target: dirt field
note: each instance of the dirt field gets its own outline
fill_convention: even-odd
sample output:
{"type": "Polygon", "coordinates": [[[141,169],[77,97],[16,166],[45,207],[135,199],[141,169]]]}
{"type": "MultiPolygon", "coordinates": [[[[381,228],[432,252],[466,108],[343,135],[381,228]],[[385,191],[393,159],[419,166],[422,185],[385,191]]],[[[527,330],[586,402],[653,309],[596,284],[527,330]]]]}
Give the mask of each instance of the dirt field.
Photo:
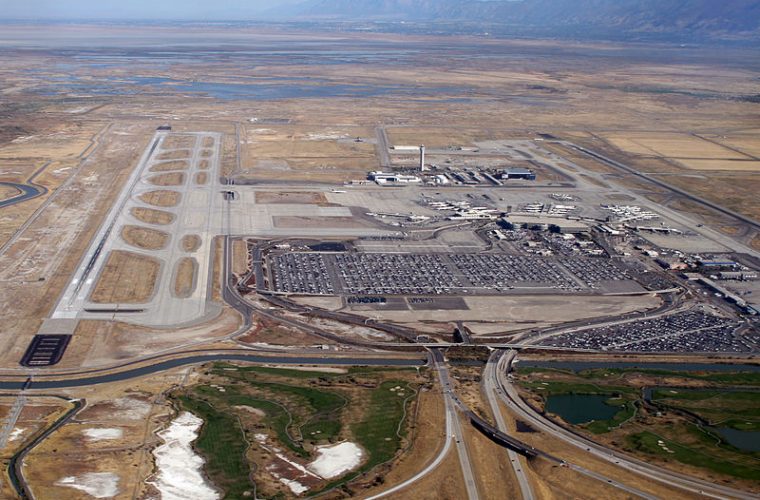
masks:
{"type": "Polygon", "coordinates": [[[179,160],[188,158],[191,154],[191,150],[187,149],[183,149],[179,150],[168,151],[160,154],[157,157],[158,160],[179,160]]]}
{"type": "Polygon", "coordinates": [[[176,172],[161,174],[150,177],[148,180],[151,183],[158,186],[173,186],[182,185],[185,181],[185,174],[176,172]]]}
{"type": "Polygon", "coordinates": [[[174,134],[166,138],[163,143],[162,146],[163,149],[187,149],[192,148],[195,144],[196,138],[192,136],[183,136],[174,134]]]}
{"type": "Polygon", "coordinates": [[[377,167],[374,145],[362,139],[357,143],[355,138],[374,138],[374,132],[369,128],[341,127],[327,128],[315,124],[303,126],[268,126],[264,128],[247,128],[246,133],[247,140],[243,150],[243,169],[240,177],[253,177],[258,178],[276,173],[281,179],[302,180],[309,179],[326,182],[337,182],[364,177],[367,171],[377,167]]]}
{"type": "Polygon", "coordinates": [[[123,227],[121,235],[124,240],[129,244],[136,247],[147,250],[158,250],[165,248],[170,238],[169,234],[164,232],[142,227],[128,225],[123,227]]]}
{"type": "Polygon", "coordinates": [[[753,133],[729,133],[726,135],[716,135],[704,134],[705,138],[719,143],[725,146],[737,149],[748,155],[760,157],[760,138],[757,132],[753,133]]]}
{"type": "Polygon", "coordinates": [[[182,238],[181,243],[181,247],[184,251],[189,252],[194,252],[200,247],[201,243],[201,238],[196,235],[187,235],[182,238]]]}
{"type": "Polygon", "coordinates": [[[181,194],[173,191],[163,190],[154,190],[140,195],[139,199],[145,203],[159,207],[172,207],[178,205],[181,199],[181,194]]]}
{"type": "Polygon", "coordinates": [[[205,172],[200,172],[195,175],[195,181],[194,181],[196,185],[205,185],[207,182],[208,178],[208,174],[205,172]]]}
{"type": "Polygon", "coordinates": [[[11,186],[0,185],[0,201],[8,199],[18,195],[21,193],[19,190],[11,186]]]}
{"type": "Polygon", "coordinates": [[[388,136],[389,146],[415,146],[424,145],[429,149],[445,149],[449,147],[474,146],[476,142],[489,140],[506,139],[503,135],[476,129],[466,129],[448,130],[444,131],[440,129],[413,127],[386,127],[386,132],[388,136]]]}
{"type": "Polygon", "coordinates": [[[694,170],[717,171],[757,172],[760,171],[760,161],[754,161],[738,159],[677,159],[676,161],[690,169],[694,170]]]}
{"type": "Polygon", "coordinates": [[[248,255],[248,250],[246,242],[241,240],[235,240],[233,243],[233,257],[232,268],[233,272],[239,276],[241,276],[249,270],[248,255]]]}
{"type": "Polygon", "coordinates": [[[752,159],[745,155],[714,143],[692,135],[664,133],[660,132],[652,133],[627,132],[622,134],[613,134],[605,136],[612,144],[624,151],[636,154],[660,156],[671,158],[677,158],[688,166],[690,158],[696,160],[701,159],[724,160],[734,159],[747,160],[752,159]]]}
{"type": "Polygon", "coordinates": [[[198,267],[196,259],[187,257],[182,259],[181,259],[177,265],[174,284],[174,291],[177,297],[183,298],[188,297],[192,294],[195,288],[196,275],[198,267]]]}
{"type": "MultiPolygon", "coordinates": [[[[69,422],[38,446],[26,459],[25,474],[28,479],[33,479],[35,495],[39,498],[92,499],[91,495],[70,486],[71,482],[81,485],[86,483],[87,474],[100,473],[114,486],[117,498],[141,497],[148,493],[143,483],[154,471],[152,449],[162,441],[153,433],[164,427],[170,419],[172,410],[165,401],[157,396],[169,388],[186,380],[186,369],[165,372],[159,377],[151,377],[89,388],[73,393],[71,397],[84,399],[87,405],[69,422]]],[[[93,493],[105,497],[108,489],[95,486],[93,493]]]]}
{"type": "Polygon", "coordinates": [[[171,171],[184,170],[188,168],[189,164],[185,161],[170,161],[166,162],[163,162],[150,167],[149,172],[164,172],[171,171]]]}
{"type": "Polygon", "coordinates": [[[393,311],[375,310],[370,315],[379,318],[391,318],[400,323],[426,321],[469,321],[496,322],[503,321],[505,329],[520,329],[559,322],[602,316],[652,308],[659,304],[659,300],[647,296],[635,297],[585,297],[576,300],[567,296],[545,296],[485,297],[467,297],[465,300],[470,310],[393,311]]]}
{"type": "Polygon", "coordinates": [[[686,176],[664,176],[660,178],[671,184],[714,202],[718,203],[725,207],[753,218],[760,221],[760,199],[757,195],[760,191],[760,177],[756,174],[744,173],[726,174],[709,174],[709,180],[686,176]]]}
{"type": "Polygon", "coordinates": [[[132,215],[139,220],[146,223],[151,224],[167,225],[172,223],[175,219],[175,215],[169,212],[140,207],[136,207],[131,210],[132,215]]]}
{"type": "Polygon", "coordinates": [[[157,260],[129,252],[121,251],[112,251],[109,255],[105,265],[99,277],[95,288],[90,297],[91,302],[114,304],[120,303],[131,304],[143,303],[149,300],[153,293],[161,266],[157,260]]]}

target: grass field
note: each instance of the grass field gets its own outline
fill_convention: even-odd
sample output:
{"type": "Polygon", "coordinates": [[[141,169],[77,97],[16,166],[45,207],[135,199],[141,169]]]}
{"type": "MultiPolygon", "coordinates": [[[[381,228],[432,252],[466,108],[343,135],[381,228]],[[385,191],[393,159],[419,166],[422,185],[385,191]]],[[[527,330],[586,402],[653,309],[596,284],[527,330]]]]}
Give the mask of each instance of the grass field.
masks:
{"type": "Polygon", "coordinates": [[[656,458],[665,464],[674,462],[709,471],[719,477],[747,480],[760,480],[760,452],[738,449],[720,435],[720,429],[727,428],[739,431],[760,432],[760,372],[736,372],[676,371],[645,369],[619,369],[611,368],[584,370],[578,372],[527,367],[518,369],[518,383],[534,404],[539,405],[553,394],[606,395],[611,397],[604,403],[622,408],[611,419],[595,421],[573,427],[593,434],[609,446],[620,446],[650,459],[656,458]]]}
{"type": "Polygon", "coordinates": [[[650,455],[656,455],[667,461],[673,460],[696,467],[707,469],[722,475],[738,477],[755,481],[760,480],[760,469],[754,459],[748,463],[743,463],[737,460],[726,459],[716,453],[716,438],[695,425],[686,425],[681,428],[665,430],[661,435],[647,431],[632,434],[627,437],[627,443],[634,449],[650,455]],[[677,435],[679,439],[670,439],[672,435],[677,435]]]}
{"type": "Polygon", "coordinates": [[[237,418],[225,412],[219,410],[207,402],[187,396],[179,396],[178,400],[181,407],[202,419],[204,423],[200,431],[199,436],[194,445],[205,458],[204,470],[214,485],[225,492],[224,497],[234,499],[249,496],[253,486],[249,480],[250,467],[245,456],[248,445],[245,440],[244,432],[237,418]]]}
{"type": "MultiPolygon", "coordinates": [[[[252,366],[239,367],[225,363],[217,363],[206,367],[202,383],[176,394],[177,404],[204,419],[206,423],[197,447],[207,460],[209,477],[227,492],[226,498],[239,498],[231,493],[247,489],[248,463],[237,459],[246,455],[246,450],[232,447],[233,454],[211,441],[212,437],[222,443],[255,433],[267,432],[292,459],[304,464],[314,459],[314,446],[347,440],[357,443],[367,454],[359,467],[334,480],[326,480],[316,486],[313,491],[322,491],[340,486],[372,469],[393,460],[404,444],[408,425],[408,409],[418,394],[411,380],[417,378],[416,371],[391,369],[357,368],[327,372],[252,366]]],[[[276,492],[267,490],[266,466],[257,462],[256,480],[260,495],[276,497],[276,492]]]]}
{"type": "Polygon", "coordinates": [[[652,395],[652,401],[657,404],[669,408],[684,410],[694,414],[713,425],[748,431],[760,431],[760,393],[752,391],[743,392],[739,391],[695,390],[684,390],[669,388],[657,388],[652,395]]]}

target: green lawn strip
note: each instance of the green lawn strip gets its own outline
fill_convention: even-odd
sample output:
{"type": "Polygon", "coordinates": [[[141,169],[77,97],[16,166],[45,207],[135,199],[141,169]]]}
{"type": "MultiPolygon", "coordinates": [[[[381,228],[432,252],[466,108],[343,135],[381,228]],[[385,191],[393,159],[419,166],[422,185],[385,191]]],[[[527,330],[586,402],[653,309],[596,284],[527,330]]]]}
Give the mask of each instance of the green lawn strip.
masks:
{"type": "Polygon", "coordinates": [[[636,407],[633,401],[628,401],[621,398],[615,398],[620,401],[619,403],[613,402],[614,400],[608,400],[606,403],[612,406],[621,406],[621,411],[617,412],[611,419],[603,420],[596,420],[584,425],[586,429],[595,434],[600,434],[608,432],[615,428],[619,427],[626,422],[635,416],[636,412],[636,407]]]}
{"type": "Polygon", "coordinates": [[[515,367],[515,371],[518,375],[540,373],[559,374],[563,374],[567,375],[578,376],[578,374],[572,370],[566,369],[550,368],[540,367],[520,366],[519,364],[515,367]]]}
{"type": "Polygon", "coordinates": [[[743,385],[760,385],[760,372],[727,372],[673,371],[657,369],[617,368],[600,368],[598,369],[589,369],[576,372],[578,376],[588,379],[597,379],[612,375],[621,375],[627,373],[637,373],[658,376],[687,378],[719,383],[723,383],[743,385]]]}
{"type": "Polygon", "coordinates": [[[323,372],[317,370],[311,371],[306,369],[302,370],[259,366],[250,366],[240,367],[224,363],[215,363],[213,371],[216,375],[228,376],[236,371],[243,373],[255,373],[271,375],[286,378],[304,379],[327,378],[341,376],[346,374],[338,373],[323,372]]]}
{"type": "Polygon", "coordinates": [[[262,410],[266,414],[265,421],[268,426],[273,429],[279,441],[289,448],[292,451],[301,457],[307,458],[311,455],[302,447],[300,443],[292,438],[288,431],[289,427],[293,421],[289,411],[279,403],[264,399],[243,395],[229,396],[226,400],[231,406],[248,406],[262,410]]]}
{"type": "Polygon", "coordinates": [[[192,413],[204,421],[195,445],[198,451],[205,459],[204,469],[214,485],[225,492],[224,498],[243,498],[245,493],[253,491],[253,486],[249,480],[250,468],[245,457],[247,446],[243,430],[236,417],[217,410],[208,403],[189,396],[179,396],[178,400],[182,408],[192,413]]]}
{"type": "Polygon", "coordinates": [[[740,392],[730,391],[726,392],[711,390],[686,390],[680,391],[672,389],[659,389],[652,392],[652,398],[653,402],[664,407],[691,412],[706,421],[744,430],[752,430],[760,426],[760,392],[740,392]]]}
{"type": "Polygon", "coordinates": [[[305,387],[292,386],[278,383],[245,380],[246,385],[258,388],[266,392],[267,396],[250,396],[241,392],[240,386],[224,385],[225,393],[220,393],[217,389],[207,386],[196,387],[195,391],[208,398],[221,399],[229,405],[248,405],[263,410],[267,416],[267,422],[274,430],[281,442],[294,452],[303,457],[310,456],[303,448],[300,439],[315,441],[331,440],[340,433],[341,427],[339,413],[347,401],[343,396],[331,392],[305,387]],[[276,400],[278,393],[294,397],[308,406],[307,415],[298,415],[297,408],[293,408],[276,400]],[[294,439],[288,431],[292,425],[298,425],[299,436],[294,439]],[[300,421],[296,422],[296,414],[300,421]]]}
{"type": "Polygon", "coordinates": [[[669,399],[693,401],[700,401],[716,399],[733,403],[752,403],[760,408],[760,391],[728,391],[710,389],[708,390],[699,390],[687,389],[685,390],[660,388],[653,391],[653,399],[669,399]]]}
{"type": "Polygon", "coordinates": [[[283,368],[260,366],[237,366],[232,364],[221,362],[216,362],[213,366],[213,372],[218,375],[228,375],[237,371],[243,373],[257,373],[271,375],[279,377],[300,379],[331,378],[353,375],[369,374],[385,372],[407,372],[412,371],[416,372],[418,368],[400,367],[385,367],[357,366],[345,367],[346,373],[318,371],[320,369],[308,370],[308,365],[302,370],[298,370],[283,368]]]}
{"type": "Polygon", "coordinates": [[[760,420],[744,420],[731,418],[726,420],[719,420],[711,421],[714,426],[731,428],[732,429],[743,431],[749,431],[760,432],[760,420]]]}
{"type": "Polygon", "coordinates": [[[541,394],[561,395],[566,394],[606,395],[614,395],[618,394],[633,395],[638,394],[638,389],[632,387],[599,385],[587,383],[562,382],[552,381],[542,381],[540,382],[519,382],[522,386],[529,389],[536,390],[541,394]]]}
{"type": "Polygon", "coordinates": [[[403,423],[406,417],[406,405],[417,392],[408,383],[399,381],[385,381],[372,391],[367,409],[363,420],[350,426],[355,440],[368,454],[366,462],[358,469],[342,477],[331,482],[319,491],[311,494],[316,495],[349,482],[364,473],[381,464],[393,459],[401,444],[401,440],[405,432],[403,423]],[[403,388],[403,396],[398,395],[398,391],[390,391],[397,386],[403,388]]]}
{"type": "Polygon", "coordinates": [[[647,431],[630,435],[626,438],[630,446],[645,453],[653,454],[694,466],[707,469],[722,474],[747,479],[756,480],[760,479],[760,467],[753,467],[728,460],[722,456],[721,449],[712,436],[707,434],[695,426],[689,425],[689,434],[698,440],[699,446],[688,446],[672,440],[661,437],[651,432],[647,431]],[[664,445],[674,453],[670,453],[658,444],[658,440],[663,441],[664,445]]]}

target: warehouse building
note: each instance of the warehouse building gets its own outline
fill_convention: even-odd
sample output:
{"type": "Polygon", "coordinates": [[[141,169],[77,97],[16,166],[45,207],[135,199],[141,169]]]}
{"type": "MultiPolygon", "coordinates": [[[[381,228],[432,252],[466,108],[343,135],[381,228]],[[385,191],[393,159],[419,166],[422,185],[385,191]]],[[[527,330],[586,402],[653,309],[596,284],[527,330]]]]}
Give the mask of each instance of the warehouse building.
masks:
{"type": "Polygon", "coordinates": [[[529,180],[533,181],[536,180],[536,174],[532,170],[525,168],[516,167],[505,169],[501,174],[501,180],[510,180],[514,179],[523,180],[529,180]]]}

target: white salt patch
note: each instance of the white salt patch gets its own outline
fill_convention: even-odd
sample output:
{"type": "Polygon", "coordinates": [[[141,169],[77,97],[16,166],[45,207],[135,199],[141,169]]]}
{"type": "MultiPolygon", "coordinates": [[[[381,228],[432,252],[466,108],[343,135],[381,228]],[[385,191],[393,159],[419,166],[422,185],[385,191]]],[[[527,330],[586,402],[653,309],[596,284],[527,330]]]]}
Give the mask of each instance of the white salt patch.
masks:
{"type": "Polygon", "coordinates": [[[260,409],[245,405],[236,405],[238,406],[234,406],[234,408],[243,410],[257,416],[263,417],[266,415],[264,411],[260,410],[260,409]]]}
{"type": "Polygon", "coordinates": [[[266,468],[270,474],[276,479],[280,482],[288,487],[292,492],[296,494],[300,494],[308,490],[309,488],[295,480],[291,480],[283,477],[279,474],[273,471],[274,466],[270,466],[266,468]]]}
{"type": "Polygon", "coordinates": [[[21,438],[26,430],[27,429],[15,427],[11,432],[8,439],[11,442],[15,441],[21,438]]]}
{"type": "Polygon", "coordinates": [[[104,440],[110,440],[117,439],[121,438],[123,434],[123,430],[118,428],[89,428],[82,431],[85,436],[92,442],[104,440]]]}
{"type": "Polygon", "coordinates": [[[133,398],[125,397],[127,398],[120,398],[113,401],[114,407],[120,412],[112,417],[116,418],[123,418],[133,420],[142,420],[149,414],[151,406],[149,402],[133,398]]]}
{"type": "Polygon", "coordinates": [[[183,411],[171,424],[168,428],[157,434],[166,443],[154,449],[153,453],[158,471],[155,481],[149,482],[160,491],[162,500],[215,500],[220,498],[219,494],[207,484],[202,474],[204,460],[196,454],[191,444],[198,437],[198,433],[203,421],[191,413],[183,411]]]}
{"type": "Polygon", "coordinates": [[[94,472],[76,476],[64,477],[55,484],[59,486],[63,486],[73,488],[82,491],[95,498],[112,498],[119,494],[119,478],[116,474],[107,472],[94,472]]]}
{"type": "Polygon", "coordinates": [[[318,457],[308,465],[308,468],[322,477],[328,479],[337,477],[348,471],[352,470],[360,464],[364,454],[361,448],[353,442],[345,442],[334,445],[317,447],[318,457]]]}
{"type": "Polygon", "coordinates": [[[348,138],[349,136],[345,134],[341,133],[337,131],[328,131],[325,133],[309,133],[305,138],[305,140],[317,141],[326,140],[335,140],[348,138]]]}

